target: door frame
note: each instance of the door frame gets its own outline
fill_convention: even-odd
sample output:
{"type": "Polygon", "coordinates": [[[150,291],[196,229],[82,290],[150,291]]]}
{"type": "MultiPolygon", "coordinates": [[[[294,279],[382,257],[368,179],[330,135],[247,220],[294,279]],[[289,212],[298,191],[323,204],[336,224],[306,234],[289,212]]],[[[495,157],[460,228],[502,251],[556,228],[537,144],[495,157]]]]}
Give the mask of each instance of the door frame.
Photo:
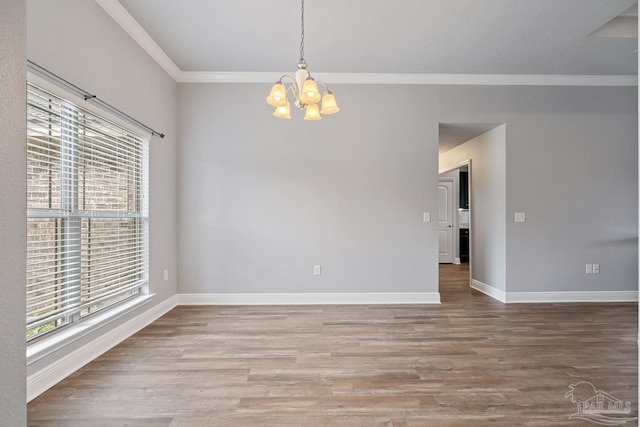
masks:
{"type": "MultiPolygon", "coordinates": [[[[458,163],[458,165],[445,171],[439,172],[439,175],[445,173],[467,166],[468,174],[467,178],[468,180],[469,224],[469,262],[468,260],[469,268],[469,287],[472,287],[473,275],[473,250],[474,234],[473,230],[474,218],[473,184],[472,160],[473,159],[469,158],[458,163]]],[[[459,228],[458,219],[457,216],[454,220],[456,227],[457,235],[459,241],[459,228]]],[[[457,242],[455,247],[459,247],[459,242],[457,242]]]]}

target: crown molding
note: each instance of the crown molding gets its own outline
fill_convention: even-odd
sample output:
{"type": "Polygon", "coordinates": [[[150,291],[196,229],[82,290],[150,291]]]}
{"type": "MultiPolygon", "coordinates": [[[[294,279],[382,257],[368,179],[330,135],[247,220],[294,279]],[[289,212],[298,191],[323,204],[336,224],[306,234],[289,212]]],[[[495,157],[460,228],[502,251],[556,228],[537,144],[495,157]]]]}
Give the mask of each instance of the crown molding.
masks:
{"type": "Polygon", "coordinates": [[[142,27],[117,0],[95,0],[97,4],[101,6],[150,56],[176,81],[181,71],[168,56],[142,27]]]}
{"type": "MultiPolygon", "coordinates": [[[[638,86],[638,75],[526,75],[504,74],[419,74],[385,73],[313,73],[314,78],[336,84],[390,84],[413,85],[489,85],[532,86],[638,86]]],[[[117,0],[94,0],[178,83],[272,83],[278,80],[280,76],[291,73],[263,72],[228,72],[182,71],[177,66],[142,27],[117,0]]]]}
{"type": "MultiPolygon", "coordinates": [[[[413,85],[487,85],[492,86],[499,85],[522,86],[638,86],[638,77],[633,75],[518,75],[496,74],[411,74],[389,73],[313,73],[314,79],[337,84],[390,84],[413,85]]],[[[187,83],[273,83],[287,72],[193,72],[181,71],[176,77],[176,82],[187,83]]]]}

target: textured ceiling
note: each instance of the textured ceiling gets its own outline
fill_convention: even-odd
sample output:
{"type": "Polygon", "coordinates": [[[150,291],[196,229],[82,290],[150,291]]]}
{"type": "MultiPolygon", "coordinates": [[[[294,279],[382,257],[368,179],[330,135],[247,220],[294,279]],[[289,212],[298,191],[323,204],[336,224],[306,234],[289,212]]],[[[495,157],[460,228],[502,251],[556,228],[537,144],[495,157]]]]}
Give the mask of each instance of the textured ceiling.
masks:
{"type": "MultiPolygon", "coordinates": [[[[305,0],[305,58],[312,72],[334,73],[502,74],[637,75],[637,36],[599,37],[597,30],[632,7],[636,0],[346,0],[305,0]]],[[[121,4],[182,71],[226,72],[277,72],[295,70],[299,56],[300,30],[300,2],[296,0],[235,0],[231,1],[193,0],[120,0],[121,4]]]]}

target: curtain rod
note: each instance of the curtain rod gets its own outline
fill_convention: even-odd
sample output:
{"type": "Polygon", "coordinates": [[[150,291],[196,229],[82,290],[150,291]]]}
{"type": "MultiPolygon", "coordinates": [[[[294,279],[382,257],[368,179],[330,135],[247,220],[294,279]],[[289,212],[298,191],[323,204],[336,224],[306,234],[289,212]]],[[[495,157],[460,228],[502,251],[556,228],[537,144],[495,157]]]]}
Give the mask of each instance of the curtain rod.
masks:
{"type": "Polygon", "coordinates": [[[161,139],[166,136],[162,133],[158,132],[104,101],[99,98],[95,95],[82,89],[59,76],[39,65],[30,60],[26,60],[30,69],[46,76],[62,84],[80,94],[84,97],[85,101],[92,101],[98,104],[102,107],[110,111],[132,123],[141,127],[148,131],[153,135],[159,136],[161,139]]]}

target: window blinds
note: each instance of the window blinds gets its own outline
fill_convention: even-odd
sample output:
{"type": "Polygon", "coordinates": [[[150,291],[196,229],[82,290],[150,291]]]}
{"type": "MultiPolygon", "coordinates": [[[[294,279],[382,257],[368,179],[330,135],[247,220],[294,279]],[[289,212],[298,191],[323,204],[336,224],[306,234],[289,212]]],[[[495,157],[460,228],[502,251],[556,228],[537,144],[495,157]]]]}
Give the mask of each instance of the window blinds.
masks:
{"type": "Polygon", "coordinates": [[[147,175],[148,143],[142,137],[110,121],[83,109],[29,82],[27,89],[27,209],[27,338],[32,339],[142,293],[148,281],[148,232],[147,175]]]}

